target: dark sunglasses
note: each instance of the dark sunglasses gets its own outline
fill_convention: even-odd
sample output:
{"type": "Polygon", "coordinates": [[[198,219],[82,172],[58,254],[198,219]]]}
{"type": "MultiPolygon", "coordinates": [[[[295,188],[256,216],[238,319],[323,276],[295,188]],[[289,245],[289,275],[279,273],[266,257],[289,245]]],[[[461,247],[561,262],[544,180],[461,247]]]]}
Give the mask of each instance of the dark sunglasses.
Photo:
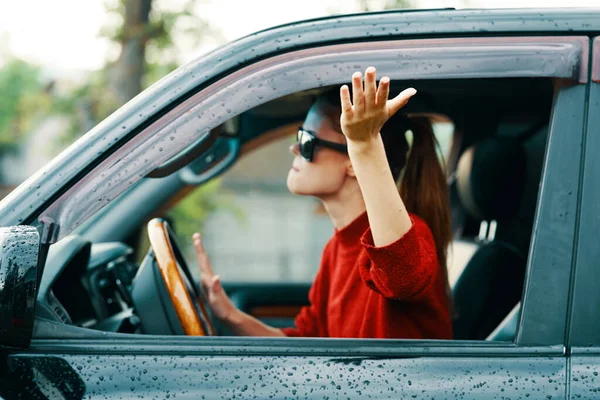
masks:
{"type": "Polygon", "coordinates": [[[317,137],[315,132],[309,131],[299,126],[297,134],[297,143],[299,147],[299,152],[302,157],[309,162],[313,160],[315,147],[319,146],[331,149],[343,153],[347,153],[347,146],[343,144],[333,142],[321,139],[317,137]]]}

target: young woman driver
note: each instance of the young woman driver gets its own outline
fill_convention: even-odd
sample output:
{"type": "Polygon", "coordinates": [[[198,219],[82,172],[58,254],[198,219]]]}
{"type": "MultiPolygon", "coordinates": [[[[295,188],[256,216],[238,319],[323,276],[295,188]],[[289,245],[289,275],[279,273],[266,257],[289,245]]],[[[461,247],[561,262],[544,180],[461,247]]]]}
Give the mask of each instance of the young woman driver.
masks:
{"type": "Polygon", "coordinates": [[[229,299],[212,269],[198,234],[193,235],[202,277],[201,285],[214,316],[238,335],[319,337],[448,339],[452,337],[449,290],[446,267],[446,249],[451,239],[449,201],[446,179],[436,153],[436,144],[431,125],[426,118],[410,118],[398,112],[417,91],[411,87],[388,101],[390,81],[387,77],[381,79],[377,88],[375,67],[368,67],[365,73],[364,86],[361,72],[352,75],[352,95],[345,84],[338,93],[322,95],[308,112],[303,127],[298,130],[298,142],[290,148],[295,157],[286,183],[292,193],[318,197],[335,226],[334,234],[325,247],[320,267],[309,294],[310,305],[303,308],[296,318],[294,328],[280,329],[268,326],[236,308],[229,299]],[[410,155],[405,134],[409,129],[414,133],[410,155]],[[402,170],[403,174],[399,194],[396,182],[402,170]]]}

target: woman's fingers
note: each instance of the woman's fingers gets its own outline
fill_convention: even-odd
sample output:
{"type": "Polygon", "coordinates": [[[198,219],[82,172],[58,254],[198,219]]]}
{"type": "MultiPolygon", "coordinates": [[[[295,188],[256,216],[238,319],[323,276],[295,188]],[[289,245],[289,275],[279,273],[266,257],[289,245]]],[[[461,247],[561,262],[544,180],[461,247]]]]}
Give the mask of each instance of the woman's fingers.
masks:
{"type": "Polygon", "coordinates": [[[376,99],[377,107],[384,107],[386,104],[389,95],[390,81],[388,77],[383,77],[380,81],[379,86],[377,92],[376,99]]]}
{"type": "Polygon", "coordinates": [[[376,69],[373,67],[368,67],[365,72],[365,81],[364,86],[365,100],[365,104],[367,109],[371,109],[375,108],[376,102],[376,69]]]}
{"type": "Polygon", "coordinates": [[[220,281],[220,275],[213,275],[211,276],[205,276],[201,278],[201,289],[206,297],[207,296],[212,293],[213,294],[217,294],[222,288],[220,281]]]}
{"type": "Polygon", "coordinates": [[[201,274],[203,275],[207,275],[212,277],[214,274],[211,267],[209,262],[208,257],[202,243],[200,234],[196,232],[193,236],[193,243],[195,250],[201,274]]]}
{"type": "Polygon", "coordinates": [[[211,291],[216,294],[217,293],[219,293],[224,290],[223,289],[220,280],[220,276],[218,275],[214,275],[212,278],[212,286],[211,291]]]}
{"type": "Polygon", "coordinates": [[[340,96],[342,111],[350,120],[353,116],[353,111],[352,104],[350,98],[350,94],[349,89],[347,85],[343,85],[340,89],[340,96]]]}
{"type": "Polygon", "coordinates": [[[359,72],[355,72],[352,77],[353,99],[354,110],[355,114],[360,113],[364,111],[364,101],[365,103],[364,97],[362,81],[362,74],[359,72]]]}
{"type": "Polygon", "coordinates": [[[352,76],[352,94],[350,94],[349,88],[345,85],[340,88],[340,96],[342,112],[340,120],[343,134],[350,140],[360,141],[377,134],[381,129],[381,125],[401,108],[406,105],[409,100],[417,91],[412,88],[406,89],[393,99],[388,100],[391,85],[389,77],[384,77],[377,83],[376,71],[375,67],[368,67],[365,71],[364,86],[361,72],[355,72],[352,76]]]}
{"type": "Polygon", "coordinates": [[[200,287],[201,293],[204,298],[204,299],[208,299],[210,290],[211,283],[208,277],[204,276],[202,278],[201,276],[200,287]]]}
{"type": "Polygon", "coordinates": [[[401,92],[399,95],[392,99],[387,101],[386,105],[387,107],[389,116],[393,115],[400,109],[407,104],[410,98],[418,92],[413,88],[408,88],[401,92]]]}

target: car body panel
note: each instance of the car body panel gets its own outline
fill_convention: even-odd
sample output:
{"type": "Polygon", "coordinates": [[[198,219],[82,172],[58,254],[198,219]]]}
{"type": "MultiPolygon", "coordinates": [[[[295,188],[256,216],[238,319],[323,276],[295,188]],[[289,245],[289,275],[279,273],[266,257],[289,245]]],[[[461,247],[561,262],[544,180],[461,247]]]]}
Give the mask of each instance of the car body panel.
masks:
{"type": "Polygon", "coordinates": [[[206,356],[185,355],[175,356],[154,352],[150,355],[44,355],[11,357],[12,368],[8,374],[9,378],[33,377],[30,384],[46,394],[65,384],[65,376],[71,388],[85,387],[85,398],[155,398],[202,399],[233,398],[328,398],[333,399],[344,398],[378,399],[401,398],[428,399],[493,399],[500,395],[506,398],[565,398],[566,363],[564,358],[504,358],[440,357],[383,359],[363,357],[235,356],[222,355],[206,356]]]}
{"type": "MultiPolygon", "coordinates": [[[[44,386],[68,376],[73,382],[70,387],[77,388],[84,387],[86,396],[115,398],[121,396],[164,397],[167,392],[178,398],[255,398],[325,397],[334,398],[404,398],[445,399],[466,398],[478,399],[493,398],[500,394],[509,398],[518,397],[565,399],[566,361],[561,347],[546,348],[520,348],[513,345],[499,344],[483,347],[481,342],[466,343],[468,347],[457,344],[432,346],[425,341],[377,340],[364,340],[358,349],[352,341],[331,339],[225,338],[156,337],[152,338],[139,336],[140,340],[87,340],[38,340],[26,354],[12,354],[2,375],[9,382],[25,376],[30,386],[44,386]],[[52,376],[44,379],[30,379],[34,371],[52,371],[52,376]],[[311,346],[298,345],[307,341],[311,346]]],[[[15,384],[14,393],[24,393],[23,385],[15,384]]]]}
{"type": "Polygon", "coordinates": [[[522,344],[543,343],[551,344],[563,343],[569,298],[569,286],[573,257],[575,230],[578,207],[581,147],[586,116],[587,88],[581,84],[559,89],[556,99],[550,123],[550,130],[536,213],[536,218],[528,262],[527,276],[525,282],[522,315],[517,341],[522,344]]]}
{"type": "Polygon", "coordinates": [[[597,181],[600,176],[600,160],[597,155],[600,148],[600,37],[595,37],[593,44],[592,75],[588,113],[588,121],[585,142],[584,173],[582,179],[582,191],[578,235],[577,262],[573,276],[572,291],[571,315],[567,341],[570,348],[570,371],[569,375],[570,399],[594,399],[600,397],[600,293],[597,286],[600,281],[600,269],[598,269],[600,228],[598,217],[600,213],[600,186],[597,181]]]}
{"type": "MultiPolygon", "coordinates": [[[[578,227],[578,245],[576,257],[577,264],[573,280],[572,316],[570,322],[570,344],[574,346],[600,346],[600,299],[598,288],[600,280],[600,269],[597,262],[600,257],[600,247],[597,242],[600,237],[600,225],[597,220],[600,213],[600,186],[598,182],[600,175],[600,158],[596,155],[600,149],[600,83],[591,83],[589,107],[587,111],[588,119],[585,142],[584,170],[582,180],[582,191],[580,211],[582,216],[594,216],[590,218],[581,218],[578,227]]],[[[600,70],[600,38],[595,38],[593,68],[600,70]]]]}
{"type": "Polygon", "coordinates": [[[597,399],[600,395],[600,352],[597,348],[593,349],[585,348],[573,348],[570,360],[570,371],[569,375],[570,399],[597,399]]]}

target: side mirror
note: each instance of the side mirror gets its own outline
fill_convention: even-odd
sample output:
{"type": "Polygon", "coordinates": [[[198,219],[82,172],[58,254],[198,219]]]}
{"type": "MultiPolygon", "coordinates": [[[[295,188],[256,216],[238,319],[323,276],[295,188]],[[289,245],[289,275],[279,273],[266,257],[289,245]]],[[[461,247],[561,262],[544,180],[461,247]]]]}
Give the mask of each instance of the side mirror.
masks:
{"type": "Polygon", "coordinates": [[[13,226],[0,228],[0,347],[8,347],[25,348],[29,346],[31,340],[33,327],[36,291],[38,254],[39,250],[39,232],[32,226],[13,226]]]}

